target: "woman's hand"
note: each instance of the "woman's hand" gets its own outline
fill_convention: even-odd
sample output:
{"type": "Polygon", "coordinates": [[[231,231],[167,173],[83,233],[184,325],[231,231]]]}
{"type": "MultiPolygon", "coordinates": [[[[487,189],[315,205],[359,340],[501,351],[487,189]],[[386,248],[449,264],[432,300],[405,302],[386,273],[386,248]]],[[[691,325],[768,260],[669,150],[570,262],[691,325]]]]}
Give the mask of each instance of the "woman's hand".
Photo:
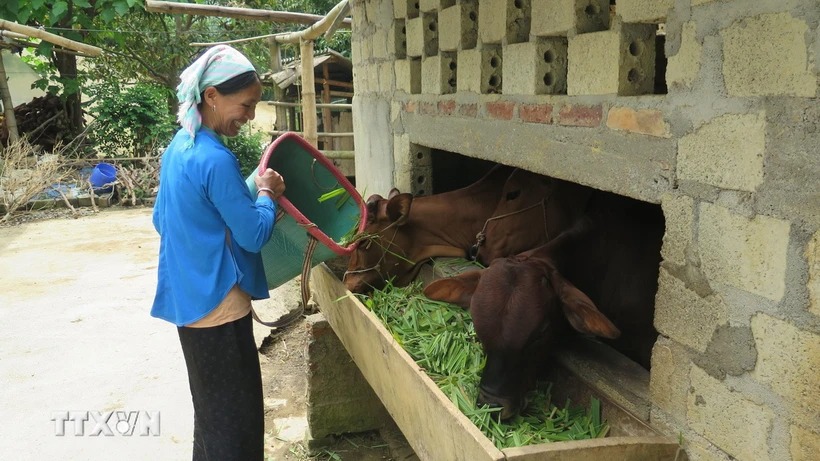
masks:
{"type": "Polygon", "coordinates": [[[273,199],[277,199],[282,196],[286,188],[283,177],[277,172],[272,169],[268,168],[260,175],[258,175],[254,178],[259,194],[266,194],[273,199]]]}

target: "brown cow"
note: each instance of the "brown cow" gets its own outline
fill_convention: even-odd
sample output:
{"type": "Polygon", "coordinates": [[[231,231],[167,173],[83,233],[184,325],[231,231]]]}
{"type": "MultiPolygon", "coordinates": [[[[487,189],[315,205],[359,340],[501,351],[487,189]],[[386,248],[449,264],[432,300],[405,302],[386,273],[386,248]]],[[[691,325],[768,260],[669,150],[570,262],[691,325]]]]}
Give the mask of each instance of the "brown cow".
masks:
{"type": "Polygon", "coordinates": [[[657,336],[653,323],[654,298],[656,291],[664,223],[660,207],[597,191],[590,200],[586,214],[572,227],[545,245],[513,256],[494,260],[488,268],[433,282],[423,292],[432,299],[452,302],[470,310],[477,335],[487,355],[487,362],[481,377],[479,403],[502,407],[501,418],[506,419],[517,413],[523,405],[522,396],[531,385],[537,367],[541,367],[540,357],[565,335],[575,331],[608,339],[615,348],[648,368],[651,349],[657,336]]]}
{"type": "Polygon", "coordinates": [[[485,266],[497,258],[509,256],[543,245],[566,229],[581,216],[594,189],[569,182],[540,175],[524,170],[515,170],[505,184],[498,204],[483,228],[476,253],[476,259],[485,266]]]}
{"type": "Polygon", "coordinates": [[[414,279],[423,263],[432,257],[465,257],[470,246],[475,244],[477,235],[497,204],[503,186],[515,168],[497,164],[482,178],[469,186],[449,192],[414,198],[410,193],[400,193],[394,189],[386,199],[376,194],[367,199],[368,217],[362,240],[351,256],[344,277],[345,286],[354,293],[366,293],[373,289],[381,289],[390,278],[396,286],[404,286],[414,279]]]}

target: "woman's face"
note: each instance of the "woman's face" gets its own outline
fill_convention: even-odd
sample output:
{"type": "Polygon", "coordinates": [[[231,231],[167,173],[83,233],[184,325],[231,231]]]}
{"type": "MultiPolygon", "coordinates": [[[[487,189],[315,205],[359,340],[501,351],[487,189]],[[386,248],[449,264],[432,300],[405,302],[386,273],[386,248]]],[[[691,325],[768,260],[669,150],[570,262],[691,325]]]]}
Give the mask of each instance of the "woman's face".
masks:
{"type": "Polygon", "coordinates": [[[258,81],[241,91],[226,95],[221,94],[212,87],[206,90],[206,102],[211,103],[211,107],[203,107],[203,124],[214,130],[218,134],[230,137],[236,136],[244,124],[254,119],[256,105],[260,101],[262,93],[262,86],[258,81]],[[209,98],[208,91],[213,91],[209,98]]]}

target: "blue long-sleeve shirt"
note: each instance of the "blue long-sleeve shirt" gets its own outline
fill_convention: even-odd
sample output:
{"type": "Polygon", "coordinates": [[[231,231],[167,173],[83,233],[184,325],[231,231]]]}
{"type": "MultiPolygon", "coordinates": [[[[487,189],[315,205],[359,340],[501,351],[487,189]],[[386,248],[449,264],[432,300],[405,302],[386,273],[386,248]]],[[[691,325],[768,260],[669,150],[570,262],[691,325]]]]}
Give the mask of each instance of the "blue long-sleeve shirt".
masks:
{"type": "Polygon", "coordinates": [[[264,269],[259,251],[270,238],[273,229],[276,205],[269,197],[262,195],[254,200],[242,176],[237,159],[212,130],[203,127],[197,133],[193,147],[184,150],[180,147],[189,137],[182,129],[177,133],[162,156],[159,189],[153,211],[153,224],[160,236],[157,290],[150,315],[183,326],[203,318],[217,306],[236,283],[255,300],[269,297],[264,269]],[[230,249],[226,242],[226,230],[230,230],[230,249]]]}

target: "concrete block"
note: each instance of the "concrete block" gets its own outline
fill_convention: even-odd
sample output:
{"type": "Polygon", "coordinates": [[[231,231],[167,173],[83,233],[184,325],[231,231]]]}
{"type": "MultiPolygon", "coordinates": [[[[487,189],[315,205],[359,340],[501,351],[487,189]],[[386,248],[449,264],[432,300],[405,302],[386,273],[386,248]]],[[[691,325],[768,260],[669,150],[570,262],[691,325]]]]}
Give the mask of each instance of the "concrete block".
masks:
{"type": "Polygon", "coordinates": [[[677,88],[691,88],[700,71],[703,45],[696,39],[696,27],[695,23],[690,21],[683,25],[681,35],[681,42],[678,52],[674,55],[668,57],[666,73],[666,81],[670,90],[677,88]]]}
{"type": "Polygon", "coordinates": [[[789,432],[791,437],[790,450],[793,461],[814,461],[820,453],[820,434],[805,429],[799,426],[792,425],[789,432]]]}
{"type": "Polygon", "coordinates": [[[366,431],[376,429],[382,426],[389,415],[321,313],[306,317],[312,334],[308,347],[308,421],[311,438],[320,439],[333,434],[366,431]]]}
{"type": "Polygon", "coordinates": [[[457,57],[458,66],[457,85],[458,91],[465,91],[484,94],[501,94],[503,72],[502,49],[501,45],[483,45],[480,49],[459,51],[457,57]]]}
{"type": "Polygon", "coordinates": [[[408,0],[393,0],[393,13],[395,19],[402,19],[407,18],[408,4],[408,0]]]}
{"type": "Polygon", "coordinates": [[[430,12],[437,11],[439,12],[456,4],[456,0],[417,0],[418,5],[420,12],[430,12]]]}
{"type": "Polygon", "coordinates": [[[711,295],[704,298],[688,288],[685,283],[669,273],[665,268],[660,268],[659,283],[655,306],[655,326],[660,333],[699,352],[705,351],[717,327],[726,323],[728,319],[728,308],[719,296],[711,295]]]}
{"type": "Polygon", "coordinates": [[[814,421],[814,427],[817,428],[817,416],[820,412],[820,388],[817,384],[817,378],[820,374],[820,335],[806,331],[775,317],[761,313],[753,316],[751,327],[757,346],[758,354],[756,366],[752,375],[757,381],[769,385],[775,392],[784,397],[791,403],[791,413],[797,414],[801,420],[814,421]]]}
{"type": "Polygon", "coordinates": [[[438,55],[427,57],[422,59],[422,94],[437,94],[435,95],[455,93],[457,81],[457,65],[455,52],[443,52],[438,55]]]}
{"type": "Polygon", "coordinates": [[[390,42],[394,37],[392,27],[388,28],[377,28],[374,32],[372,38],[373,45],[372,46],[372,57],[377,60],[383,60],[388,58],[388,50],[395,49],[395,44],[393,47],[389,47],[390,42]]]}
{"type": "Polygon", "coordinates": [[[544,94],[566,94],[567,58],[567,43],[565,38],[556,37],[554,38],[538,38],[530,42],[507,45],[504,49],[505,64],[503,75],[505,94],[521,94],[525,95],[544,94]]]}
{"type": "Polygon", "coordinates": [[[406,11],[407,18],[418,18],[421,12],[420,8],[420,4],[419,0],[405,0],[406,5],[405,9],[406,11]]]}
{"type": "Polygon", "coordinates": [[[530,11],[531,5],[531,0],[488,0],[481,2],[479,18],[479,35],[481,42],[486,44],[515,43],[520,43],[528,40],[530,32],[531,15],[530,11]]]}
{"type": "Polygon", "coordinates": [[[509,0],[484,0],[480,3],[479,20],[479,37],[481,42],[485,44],[501,44],[506,35],[506,28],[507,24],[506,19],[507,4],[509,0]]]}
{"type": "Polygon", "coordinates": [[[690,381],[691,389],[687,399],[687,415],[691,428],[739,461],[770,461],[768,450],[768,436],[773,424],[774,416],[772,410],[754,402],[741,393],[734,390],[724,382],[715,379],[696,366],[691,366],[690,381]]]}
{"type": "Polygon", "coordinates": [[[765,117],[763,113],[750,114],[730,114],[717,117],[701,126],[693,133],[683,136],[678,144],[677,178],[685,180],[693,180],[725,189],[753,192],[763,183],[765,142],[765,117]]]}
{"type": "Polygon", "coordinates": [[[404,91],[409,94],[419,94],[421,91],[421,59],[410,59],[408,60],[398,60],[394,61],[394,70],[396,81],[396,89],[404,91]]]}
{"type": "Polygon", "coordinates": [[[689,388],[689,373],[691,362],[685,349],[670,339],[660,336],[654,346],[652,352],[650,382],[650,397],[653,404],[675,420],[679,422],[686,422],[687,396],[689,388]]]}
{"type": "Polygon", "coordinates": [[[406,52],[408,57],[418,58],[422,57],[425,44],[425,35],[423,29],[422,17],[417,17],[406,20],[406,52]]]}
{"type": "Polygon", "coordinates": [[[627,24],[616,30],[577,35],[569,38],[568,49],[568,95],[597,95],[604,94],[635,95],[652,93],[654,84],[655,34],[653,25],[627,24]]]}
{"type": "Polygon", "coordinates": [[[396,87],[395,75],[393,61],[383,61],[378,63],[377,67],[378,87],[380,92],[390,94],[392,95],[393,91],[396,87]]]}
{"type": "Polygon", "coordinates": [[[809,53],[807,45],[809,26],[804,20],[793,17],[790,13],[763,14],[734,23],[720,32],[723,42],[723,74],[728,95],[738,97],[780,95],[807,97],[816,97],[818,84],[817,78],[811,70],[808,60],[809,53]]]}
{"type": "Polygon", "coordinates": [[[650,109],[642,109],[636,110],[629,107],[613,107],[608,111],[607,118],[607,126],[612,129],[645,135],[668,138],[672,136],[669,131],[669,126],[665,121],[662,111],[650,109]]]}
{"type": "Polygon", "coordinates": [[[457,79],[457,87],[459,91],[464,91],[474,93],[480,93],[482,86],[482,54],[480,50],[476,49],[462,50],[458,52],[457,59],[458,66],[457,79]]]}
{"type": "Polygon", "coordinates": [[[698,226],[698,249],[702,264],[703,271],[711,281],[730,285],[764,297],[778,302],[784,294],[787,253],[789,241],[790,222],[760,215],[750,219],[733,213],[728,209],[708,203],[701,203],[698,226]]]}
{"type": "Polygon", "coordinates": [[[816,231],[806,248],[805,254],[808,264],[808,277],[809,304],[808,308],[811,313],[820,317],[820,231],[816,231]]]}
{"type": "Polygon", "coordinates": [[[430,148],[414,144],[410,144],[410,151],[413,158],[411,161],[411,179],[409,191],[415,196],[423,196],[432,194],[432,189],[433,185],[432,180],[433,176],[431,156],[430,148]]]}
{"type": "Polygon", "coordinates": [[[666,22],[667,13],[674,5],[674,0],[618,0],[617,5],[616,12],[625,23],[661,23],[666,22]]]}
{"type": "Polygon", "coordinates": [[[567,36],[571,31],[579,34],[607,30],[610,24],[609,5],[609,0],[531,0],[532,19],[531,24],[531,34],[535,36],[567,36]]]}
{"type": "Polygon", "coordinates": [[[445,9],[439,13],[439,23],[446,25],[440,29],[439,40],[439,48],[443,51],[455,51],[461,49],[470,49],[476,47],[478,32],[478,5],[476,0],[471,1],[466,1],[445,9]]]}
{"type": "Polygon", "coordinates": [[[645,94],[651,94],[654,89],[654,83],[656,48],[655,44],[656,36],[656,29],[654,25],[648,24],[625,24],[620,27],[621,35],[620,40],[619,85],[618,94],[629,96],[645,94]]]}
{"type": "Polygon", "coordinates": [[[398,60],[407,58],[407,29],[405,19],[398,19],[394,21],[393,34],[395,59],[398,60]]]}
{"type": "Polygon", "coordinates": [[[422,13],[422,21],[424,45],[423,46],[423,57],[434,56],[438,54],[439,48],[439,34],[438,15],[434,12],[429,12],[425,13],[422,13]]]}

